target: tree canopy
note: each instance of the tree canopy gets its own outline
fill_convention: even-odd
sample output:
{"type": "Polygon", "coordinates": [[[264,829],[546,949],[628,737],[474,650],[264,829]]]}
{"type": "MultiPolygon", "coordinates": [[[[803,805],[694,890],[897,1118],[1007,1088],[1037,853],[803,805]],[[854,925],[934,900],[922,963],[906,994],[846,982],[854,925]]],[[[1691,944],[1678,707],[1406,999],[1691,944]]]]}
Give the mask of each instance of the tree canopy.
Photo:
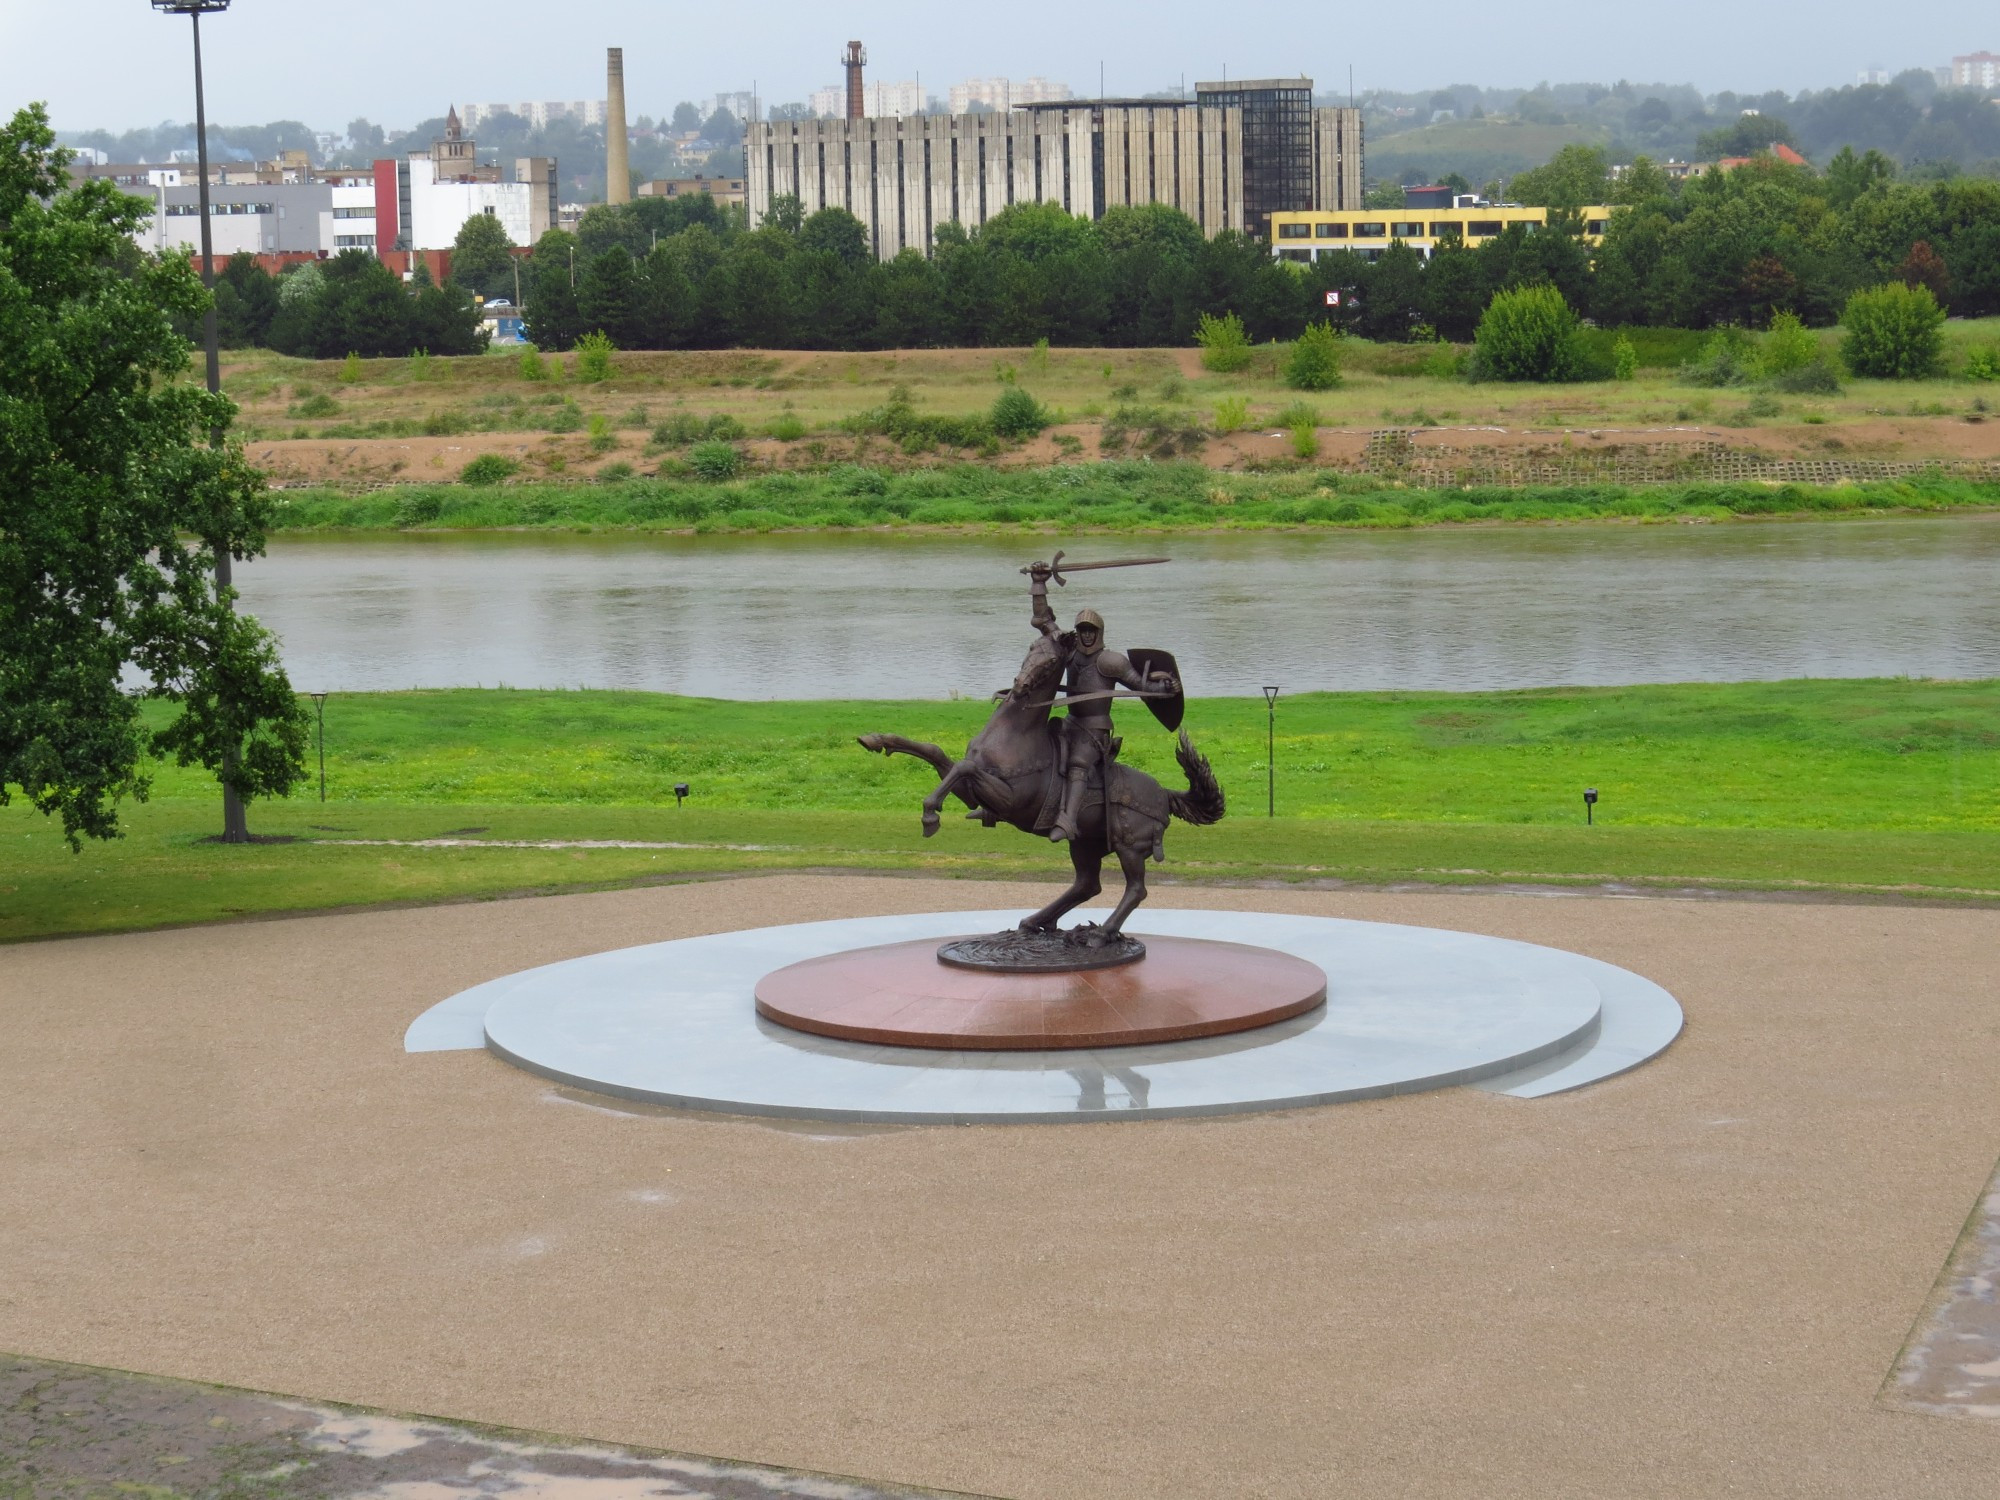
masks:
{"type": "Polygon", "coordinates": [[[278,662],[274,639],[215,585],[217,555],[245,559],[262,551],[269,507],[263,482],[236,446],[210,446],[209,432],[228,428],[235,406],[189,379],[190,344],[175,327],[200,320],[208,297],[187,257],[141,257],[129,236],[148,219],[152,205],[100,180],[70,185],[43,108],[30,105],[0,129],[0,491],[8,500],[0,519],[0,804],[18,794],[61,822],[70,842],[116,835],[119,799],[146,795],[145,761],[161,754],[216,771],[244,798],[286,793],[302,776],[306,718],[278,662]],[[140,713],[145,698],[172,702],[179,711],[157,726],[140,713]]]}

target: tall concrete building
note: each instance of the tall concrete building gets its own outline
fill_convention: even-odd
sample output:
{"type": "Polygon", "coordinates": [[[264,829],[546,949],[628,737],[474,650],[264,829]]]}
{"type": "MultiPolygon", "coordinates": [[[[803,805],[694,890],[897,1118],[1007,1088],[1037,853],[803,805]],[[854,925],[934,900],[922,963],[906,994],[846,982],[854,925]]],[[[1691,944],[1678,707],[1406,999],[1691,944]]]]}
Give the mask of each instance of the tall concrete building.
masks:
{"type": "Polygon", "coordinates": [[[606,163],[607,170],[606,203],[613,204],[629,203],[631,195],[626,107],[622,57],[622,48],[607,48],[606,163]]]}
{"type": "Polygon", "coordinates": [[[752,125],[746,139],[749,219],[755,228],[778,197],[796,194],[808,214],[833,205],[854,213],[868,229],[876,256],[887,260],[907,247],[929,253],[937,226],[954,220],[970,230],[1015,202],[1050,202],[1092,219],[1114,206],[1160,203],[1185,211],[1209,236],[1230,228],[1267,240],[1273,211],[1360,209],[1362,193],[1362,126],[1357,109],[1313,107],[1309,78],[1197,84],[1194,100],[1061,100],[993,114],[782,121],[752,125]]]}

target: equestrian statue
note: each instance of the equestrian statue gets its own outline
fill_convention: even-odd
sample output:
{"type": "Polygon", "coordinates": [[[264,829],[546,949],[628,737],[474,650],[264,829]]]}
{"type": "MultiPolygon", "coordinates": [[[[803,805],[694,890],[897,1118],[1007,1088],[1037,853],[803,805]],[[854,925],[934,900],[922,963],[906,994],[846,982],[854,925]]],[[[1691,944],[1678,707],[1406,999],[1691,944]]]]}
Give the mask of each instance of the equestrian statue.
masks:
{"type": "Polygon", "coordinates": [[[1168,652],[1143,648],[1121,653],[1106,647],[1104,620],[1094,609],[1082,609],[1070,630],[1061,630],[1047,595],[1050,580],[1064,587],[1067,573],[1164,562],[1163,557],[1064,565],[1062,552],[1021,570],[1031,579],[1032,621],[1038,633],[1010,688],[996,694],[996,709],[957,761],[935,745],[881,732],[862,735],[858,742],[873,753],[913,755],[933,765],[940,779],[921,805],[924,836],[937,833],[944,799],[954,794],[972,810],[966,816],[990,828],[1002,822],[1068,845],[1075,876],[1067,891],[1019,924],[1026,933],[1055,933],[1061,916],[1100,893],[1103,860],[1115,853],[1125,880],[1123,896],[1103,926],[1087,925],[1064,935],[1089,948],[1120,941],[1123,923],[1146,896],[1145,861],[1163,859],[1163,834],[1171,816],[1196,825],[1214,824],[1224,816],[1226,799],[1214,773],[1181,726],[1185,704],[1176,662],[1168,652]],[[1180,730],[1175,755],[1189,783],[1186,791],[1172,791],[1117,759],[1122,742],[1112,733],[1112,704],[1136,698],[1170,731],[1180,730]]]}

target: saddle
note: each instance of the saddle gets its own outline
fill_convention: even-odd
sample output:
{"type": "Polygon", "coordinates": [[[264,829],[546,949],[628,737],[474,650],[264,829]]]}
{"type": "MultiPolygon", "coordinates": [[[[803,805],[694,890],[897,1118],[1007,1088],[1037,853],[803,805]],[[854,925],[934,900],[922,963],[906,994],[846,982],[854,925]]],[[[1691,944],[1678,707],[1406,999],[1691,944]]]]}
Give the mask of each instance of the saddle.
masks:
{"type": "MultiPolygon", "coordinates": [[[[1065,789],[1069,757],[1068,737],[1063,728],[1064,720],[1051,717],[1046,725],[1051,747],[1050,766],[1044,784],[1043,799],[1034,823],[1034,832],[1045,833],[1054,826],[1065,789]]],[[[1105,782],[1122,746],[1122,737],[1112,736],[1108,740],[1104,757],[1085,782],[1085,798],[1094,793],[1102,800],[1105,790],[1105,782]]]]}

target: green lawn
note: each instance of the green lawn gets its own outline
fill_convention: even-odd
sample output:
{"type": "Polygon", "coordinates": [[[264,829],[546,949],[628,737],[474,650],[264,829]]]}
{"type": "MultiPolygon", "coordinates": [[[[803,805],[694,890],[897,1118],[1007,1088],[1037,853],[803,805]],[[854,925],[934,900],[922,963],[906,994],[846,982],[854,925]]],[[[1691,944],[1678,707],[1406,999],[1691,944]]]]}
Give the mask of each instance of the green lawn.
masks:
{"type": "MultiPolygon", "coordinates": [[[[1265,712],[1262,700],[1210,699],[1193,705],[1188,725],[1231,795],[1232,815],[1214,829],[1171,828],[1163,878],[1605,882],[2000,895],[2000,683],[1880,680],[1553,690],[1488,694],[1313,694],[1280,700],[1276,754],[1279,819],[1265,819],[1265,712]],[[1599,788],[1598,825],[1583,827],[1581,790],[1599,788]]],[[[71,855],[55,827],[18,803],[0,812],[0,939],[138,927],[259,912],[579,887],[761,868],[900,868],[955,874],[1058,872],[1061,854],[1020,834],[949,820],[938,839],[920,839],[916,805],[932,778],[919,762],[865,755],[853,736],[887,728],[959,749],[986,711],[976,702],[737,703],[640,693],[463,690],[333,697],[327,705],[328,804],[312,796],[252,809],[255,830],[293,840],[233,849],[202,841],[220,821],[213,787],[191,772],[161,769],[151,802],[127,808],[127,838],[71,855]],[[650,849],[506,848],[495,840],[621,840],[688,845],[650,849]],[[475,847],[424,848],[337,840],[471,839],[475,847]],[[675,808],[670,787],[685,779],[694,789],[686,809],[675,808]]],[[[1129,709],[1122,721],[1128,760],[1174,781],[1169,737],[1129,709]]]]}

